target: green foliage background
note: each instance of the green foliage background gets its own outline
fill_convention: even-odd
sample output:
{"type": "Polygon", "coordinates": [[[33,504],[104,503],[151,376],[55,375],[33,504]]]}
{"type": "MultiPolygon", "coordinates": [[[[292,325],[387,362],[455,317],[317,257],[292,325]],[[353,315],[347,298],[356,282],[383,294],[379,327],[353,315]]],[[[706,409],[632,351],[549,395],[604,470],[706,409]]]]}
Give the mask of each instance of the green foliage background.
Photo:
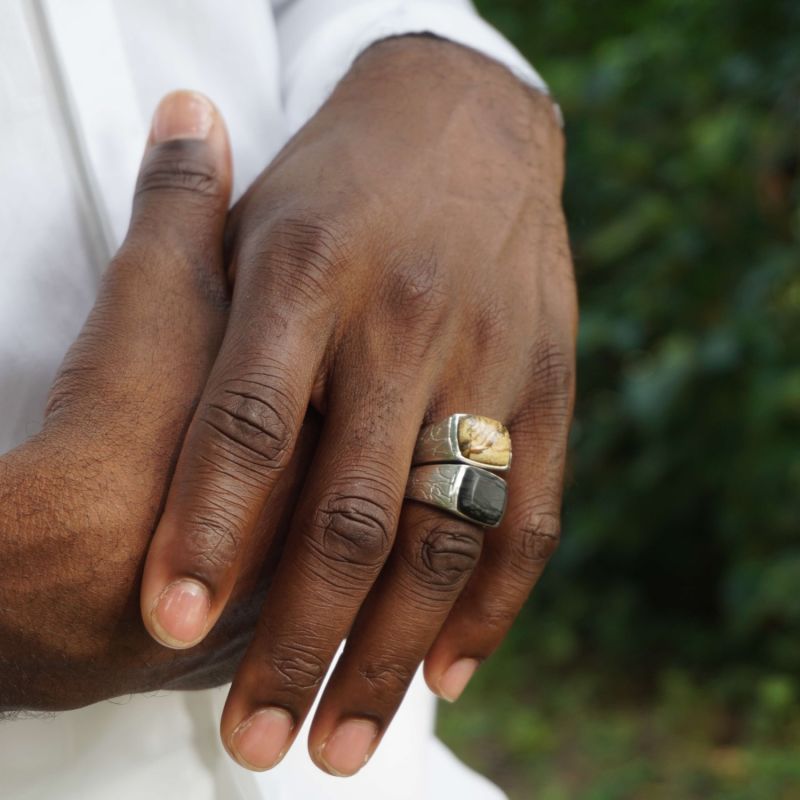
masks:
{"type": "Polygon", "coordinates": [[[800,798],[800,219],[800,4],[795,0],[554,0],[484,0],[477,5],[538,67],[564,110],[568,148],[568,175],[565,197],[582,303],[578,399],[562,545],[502,652],[484,666],[462,702],[442,712],[441,733],[467,761],[486,771],[515,798],[612,800],[618,798],[725,798],[751,800],[800,798]]]}

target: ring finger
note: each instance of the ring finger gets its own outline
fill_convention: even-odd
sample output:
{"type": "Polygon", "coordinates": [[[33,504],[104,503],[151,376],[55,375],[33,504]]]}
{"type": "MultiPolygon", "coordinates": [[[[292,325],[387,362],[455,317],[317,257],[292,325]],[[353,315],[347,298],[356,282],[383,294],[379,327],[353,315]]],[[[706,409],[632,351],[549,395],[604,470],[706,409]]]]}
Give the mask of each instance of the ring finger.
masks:
{"type": "Polygon", "coordinates": [[[410,501],[403,510],[396,544],[388,563],[358,616],[318,708],[309,737],[309,752],[319,767],[335,775],[351,775],[358,771],[373,753],[403,699],[414,676],[480,556],[484,533],[478,525],[410,501]]]}

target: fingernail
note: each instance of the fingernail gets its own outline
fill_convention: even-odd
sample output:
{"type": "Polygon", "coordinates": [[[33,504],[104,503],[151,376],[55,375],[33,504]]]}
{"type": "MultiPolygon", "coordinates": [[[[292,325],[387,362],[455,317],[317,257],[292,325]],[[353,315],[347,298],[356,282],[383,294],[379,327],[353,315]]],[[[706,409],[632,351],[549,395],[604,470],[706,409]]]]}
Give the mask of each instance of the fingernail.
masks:
{"type": "Polygon", "coordinates": [[[276,765],[283,757],[288,746],[288,741],[294,726],[292,716],[283,709],[270,707],[256,712],[237,726],[231,737],[231,749],[237,761],[246,768],[259,771],[267,770],[276,765]]]}
{"type": "Polygon", "coordinates": [[[170,94],[161,100],[155,112],[152,124],[152,138],[155,143],[159,143],[179,139],[205,139],[210,131],[214,117],[214,109],[209,100],[199,93],[187,91],[178,91],[170,94]]]}
{"type": "Polygon", "coordinates": [[[439,695],[449,702],[455,702],[461,695],[480,664],[476,659],[465,658],[456,662],[447,669],[438,682],[439,695]]]}
{"type": "Polygon", "coordinates": [[[332,774],[343,777],[351,776],[360,770],[367,762],[371,754],[370,749],[378,734],[378,727],[374,722],[364,719],[352,719],[341,723],[325,743],[320,752],[320,758],[332,774]]]}
{"type": "Polygon", "coordinates": [[[170,584],[161,594],[151,614],[151,618],[157,635],[164,645],[177,649],[183,649],[191,646],[203,638],[210,608],[210,597],[207,589],[198,582],[184,579],[170,584]]]}

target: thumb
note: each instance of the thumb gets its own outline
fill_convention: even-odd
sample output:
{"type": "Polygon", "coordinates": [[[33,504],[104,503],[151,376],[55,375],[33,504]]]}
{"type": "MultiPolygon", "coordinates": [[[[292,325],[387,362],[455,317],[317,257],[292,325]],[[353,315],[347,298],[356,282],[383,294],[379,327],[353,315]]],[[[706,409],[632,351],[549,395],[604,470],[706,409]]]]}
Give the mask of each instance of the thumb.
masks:
{"type": "Polygon", "coordinates": [[[161,250],[174,247],[177,254],[194,258],[211,248],[215,255],[222,237],[231,191],[231,161],[229,144],[224,122],[213,104],[204,96],[196,92],[178,91],[166,96],[160,103],[155,112],[135,191],[131,223],[123,248],[157,246],[161,250]]]}
{"type": "Polygon", "coordinates": [[[227,315],[227,287],[223,265],[223,235],[231,189],[231,154],[223,120],[210,100],[195,92],[179,91],[164,97],[155,113],[136,187],[131,221],[126,238],[107,270],[94,307],[81,334],[69,352],[49,398],[47,426],[61,420],[92,435],[119,426],[126,418],[136,419],[139,435],[172,425],[178,427],[199,392],[219,346],[227,315]]]}

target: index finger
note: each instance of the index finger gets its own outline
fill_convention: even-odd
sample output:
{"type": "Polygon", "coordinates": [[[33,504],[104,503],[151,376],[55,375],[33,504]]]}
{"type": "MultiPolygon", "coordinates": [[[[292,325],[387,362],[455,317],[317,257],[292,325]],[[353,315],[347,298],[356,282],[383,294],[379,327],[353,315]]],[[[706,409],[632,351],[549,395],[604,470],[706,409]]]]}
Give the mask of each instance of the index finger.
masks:
{"type": "Polygon", "coordinates": [[[186,434],[164,510],[148,552],[142,584],[141,609],[144,622],[152,636],[166,646],[179,649],[190,647],[202,640],[220,616],[236,582],[246,541],[253,535],[259,515],[291,458],[307,407],[324,348],[326,333],[311,325],[309,315],[301,303],[288,300],[285,288],[275,284],[282,269],[272,269],[270,264],[240,265],[227,332],[207,385],[186,434]]]}

